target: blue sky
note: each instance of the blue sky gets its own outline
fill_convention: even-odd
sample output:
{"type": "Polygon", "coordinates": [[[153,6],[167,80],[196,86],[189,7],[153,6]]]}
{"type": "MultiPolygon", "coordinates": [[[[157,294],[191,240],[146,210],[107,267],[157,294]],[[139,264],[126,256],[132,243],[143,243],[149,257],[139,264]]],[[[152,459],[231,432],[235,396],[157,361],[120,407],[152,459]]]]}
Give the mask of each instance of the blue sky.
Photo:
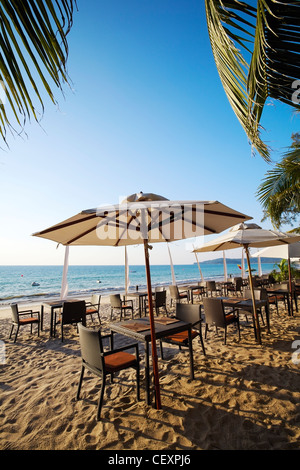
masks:
{"type": "MultiPolygon", "coordinates": [[[[266,228],[271,228],[271,223],[261,223],[262,213],[261,207],[255,196],[257,188],[269,167],[258,154],[254,158],[245,134],[227,100],[219,79],[210,47],[205,19],[204,2],[196,0],[78,0],[79,11],[75,13],[73,27],[69,35],[69,49],[68,71],[72,81],[72,88],[63,87],[64,96],[57,90],[56,95],[59,104],[56,108],[45,98],[46,109],[40,125],[33,121],[26,126],[27,137],[9,138],[10,149],[0,153],[1,203],[0,265],[63,264],[64,249],[53,242],[32,237],[32,233],[44,229],[85,209],[119,202],[120,197],[140,191],[157,193],[173,200],[216,200],[253,217],[253,221],[266,228]]],[[[276,162],[281,152],[290,142],[291,133],[299,131],[299,119],[294,116],[291,110],[277,103],[270,103],[264,111],[262,123],[265,129],[263,136],[274,150],[272,156],[276,162]]],[[[75,247],[70,249],[70,264],[122,264],[124,256],[120,249],[85,247],[75,247]]],[[[174,263],[188,263],[196,261],[185,241],[170,245],[174,263]]],[[[163,264],[168,262],[167,247],[160,245],[151,251],[151,263],[163,264]]],[[[128,250],[129,264],[143,264],[142,247],[133,247],[128,250]]],[[[207,259],[221,255],[201,254],[198,259],[207,259]]],[[[239,256],[236,249],[227,256],[239,256]]]]}

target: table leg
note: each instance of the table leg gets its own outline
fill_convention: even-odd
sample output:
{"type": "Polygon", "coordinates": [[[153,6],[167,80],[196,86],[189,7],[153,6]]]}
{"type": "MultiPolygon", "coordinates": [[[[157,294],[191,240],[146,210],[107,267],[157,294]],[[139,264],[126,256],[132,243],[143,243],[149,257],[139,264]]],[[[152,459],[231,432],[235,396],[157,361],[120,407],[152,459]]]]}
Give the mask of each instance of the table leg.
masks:
{"type": "Polygon", "coordinates": [[[265,306],[266,320],[267,324],[267,328],[268,334],[272,333],[270,331],[270,319],[269,310],[269,306],[268,302],[265,306]]]}
{"type": "Polygon", "coordinates": [[[146,404],[149,405],[151,400],[150,399],[150,389],[149,370],[149,344],[147,341],[145,344],[145,373],[146,391],[146,404]]]}
{"type": "Polygon", "coordinates": [[[44,307],[42,304],[41,307],[40,317],[41,325],[41,331],[43,331],[43,327],[44,313],[44,307]]]}
{"type": "Polygon", "coordinates": [[[290,298],[289,293],[286,295],[288,307],[288,315],[291,316],[291,311],[290,298]]]}
{"type": "Polygon", "coordinates": [[[54,320],[54,308],[52,307],[51,306],[50,322],[50,335],[51,337],[54,336],[54,330],[53,326],[54,320]]]}

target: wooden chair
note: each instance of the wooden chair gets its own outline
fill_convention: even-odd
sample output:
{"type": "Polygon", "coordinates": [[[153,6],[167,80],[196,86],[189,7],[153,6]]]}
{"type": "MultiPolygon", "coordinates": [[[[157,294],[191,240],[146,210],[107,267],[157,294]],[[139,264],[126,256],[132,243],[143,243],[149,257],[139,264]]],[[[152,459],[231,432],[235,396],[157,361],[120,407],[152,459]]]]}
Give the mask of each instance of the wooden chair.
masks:
{"type": "MultiPolygon", "coordinates": [[[[157,315],[159,315],[159,310],[160,308],[164,308],[166,314],[167,313],[166,298],[166,290],[161,290],[163,291],[156,291],[153,295],[153,307],[155,310],[157,315]]],[[[149,308],[148,298],[145,298],[144,308],[145,312],[146,313],[149,308]]]]}
{"type": "Polygon", "coordinates": [[[124,313],[124,318],[127,310],[131,311],[131,313],[132,319],[134,314],[133,301],[131,300],[121,300],[121,298],[120,294],[112,294],[114,295],[110,295],[111,311],[111,319],[112,317],[113,311],[116,309],[120,311],[120,320],[122,319],[123,311],[124,313]]]}
{"type": "Polygon", "coordinates": [[[212,298],[203,298],[204,311],[206,327],[205,325],[205,338],[207,337],[207,333],[209,325],[212,325],[216,327],[216,332],[219,327],[224,329],[224,344],[226,344],[227,334],[227,329],[229,325],[234,324],[237,326],[240,341],[240,329],[239,318],[236,312],[238,311],[234,309],[227,313],[225,313],[223,302],[221,299],[212,298]]]}
{"type": "Polygon", "coordinates": [[[81,324],[78,325],[82,362],[81,373],[77,393],[77,400],[79,400],[80,396],[81,387],[85,369],[88,369],[89,371],[102,379],[100,394],[98,402],[97,416],[97,420],[100,420],[101,411],[106,383],[106,377],[109,373],[113,378],[113,374],[122,370],[129,368],[134,368],[136,371],[137,395],[137,401],[140,397],[139,374],[140,367],[139,364],[139,349],[137,343],[125,346],[117,349],[113,349],[112,338],[112,334],[104,335],[101,338],[101,333],[100,329],[96,330],[87,328],[81,324]],[[111,350],[104,352],[102,341],[103,338],[110,338],[111,342],[111,350]],[[125,349],[135,348],[135,355],[125,352],[125,349]]]}
{"type": "Polygon", "coordinates": [[[77,325],[81,322],[84,325],[86,325],[86,306],[85,301],[71,301],[69,302],[64,302],[62,311],[58,320],[56,318],[57,313],[55,311],[54,324],[54,337],[56,332],[56,325],[59,324],[61,325],[61,339],[63,343],[64,337],[64,325],[77,325]]]}
{"type": "Polygon", "coordinates": [[[93,294],[91,298],[91,301],[86,301],[86,315],[90,315],[93,322],[93,314],[95,314],[98,316],[99,322],[101,325],[100,311],[100,307],[101,295],[93,294]]]}
{"type": "Polygon", "coordinates": [[[31,325],[31,334],[32,332],[32,325],[37,323],[38,331],[38,337],[40,333],[40,311],[26,310],[19,311],[18,304],[14,303],[15,304],[11,304],[12,318],[12,325],[10,334],[9,338],[11,338],[15,325],[17,328],[15,335],[14,342],[16,341],[20,327],[22,326],[31,325]]]}
{"type": "Polygon", "coordinates": [[[170,285],[169,287],[171,306],[172,306],[174,300],[176,304],[182,300],[185,299],[188,301],[189,301],[189,296],[188,291],[179,291],[178,287],[174,285],[170,285]]]}
{"type": "MultiPolygon", "coordinates": [[[[202,333],[202,324],[201,309],[201,305],[191,304],[182,304],[178,303],[176,306],[176,318],[177,318],[184,322],[191,323],[192,327],[191,336],[192,341],[197,337],[199,337],[202,348],[203,354],[206,355],[202,333]]],[[[163,343],[167,343],[179,346],[179,350],[183,347],[190,347],[189,342],[188,331],[183,331],[167,337],[160,339],[160,344],[161,356],[163,360],[163,343]]]]}

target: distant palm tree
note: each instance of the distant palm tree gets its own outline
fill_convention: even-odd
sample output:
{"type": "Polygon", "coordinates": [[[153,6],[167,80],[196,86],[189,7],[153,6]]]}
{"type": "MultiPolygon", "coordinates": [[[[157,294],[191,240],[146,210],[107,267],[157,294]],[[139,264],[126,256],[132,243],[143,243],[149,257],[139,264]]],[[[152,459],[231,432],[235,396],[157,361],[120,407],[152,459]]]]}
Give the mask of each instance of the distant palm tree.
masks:
{"type": "Polygon", "coordinates": [[[0,133],[3,139],[6,140],[7,129],[17,133],[24,128],[25,121],[33,116],[37,121],[44,108],[43,100],[41,96],[41,89],[45,89],[51,100],[55,102],[53,86],[60,88],[69,81],[66,70],[66,63],[68,55],[68,46],[66,38],[73,21],[73,11],[77,0],[0,0],[0,76],[1,84],[5,91],[5,98],[0,105],[0,133]],[[37,110],[34,101],[34,96],[38,100],[41,110],[37,110]],[[16,124],[19,129],[14,129],[16,124]]]}
{"type": "Polygon", "coordinates": [[[208,30],[215,61],[225,92],[234,111],[254,148],[268,161],[270,160],[270,148],[261,140],[260,129],[260,123],[264,107],[268,98],[272,98],[299,110],[300,104],[298,89],[300,90],[300,47],[300,0],[258,0],[254,1],[222,0],[205,0],[208,30]]]}
{"type": "Polygon", "coordinates": [[[291,147],[282,160],[276,164],[274,168],[268,171],[263,181],[259,187],[257,193],[259,200],[262,204],[265,214],[265,218],[270,218],[275,227],[279,228],[282,223],[292,223],[298,219],[300,212],[300,143],[291,147]]]}

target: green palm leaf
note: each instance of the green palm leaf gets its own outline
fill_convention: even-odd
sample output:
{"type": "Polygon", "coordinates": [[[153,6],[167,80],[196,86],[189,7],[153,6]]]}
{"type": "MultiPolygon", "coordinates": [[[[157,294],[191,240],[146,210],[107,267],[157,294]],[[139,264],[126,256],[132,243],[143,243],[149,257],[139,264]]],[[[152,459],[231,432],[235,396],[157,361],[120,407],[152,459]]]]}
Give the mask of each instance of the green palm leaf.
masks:
{"type": "Polygon", "coordinates": [[[66,37],[72,25],[74,5],[76,5],[76,0],[1,0],[0,7],[0,42],[1,46],[0,61],[0,79],[5,88],[6,102],[0,106],[0,132],[5,141],[8,128],[14,132],[13,117],[15,122],[22,130],[27,119],[33,116],[37,121],[44,108],[40,88],[44,89],[52,101],[56,102],[52,89],[53,84],[62,91],[62,84],[69,81],[66,70],[66,65],[68,54],[68,46],[66,37]],[[38,111],[34,102],[36,97],[42,111],[38,111]]]}
{"type": "Polygon", "coordinates": [[[298,144],[289,149],[281,161],[275,165],[273,169],[269,170],[258,189],[257,194],[258,198],[261,203],[267,217],[271,218],[273,225],[279,227],[282,222],[287,222],[291,219],[295,220],[300,212],[300,145],[298,144]]]}
{"type": "Polygon", "coordinates": [[[209,35],[216,64],[223,86],[232,107],[254,148],[268,161],[270,160],[270,150],[261,139],[261,119],[265,103],[268,98],[274,98],[300,110],[300,105],[293,98],[293,82],[300,77],[300,63],[299,59],[300,47],[300,1],[257,0],[256,8],[248,2],[233,0],[206,0],[206,12],[209,35]]]}

